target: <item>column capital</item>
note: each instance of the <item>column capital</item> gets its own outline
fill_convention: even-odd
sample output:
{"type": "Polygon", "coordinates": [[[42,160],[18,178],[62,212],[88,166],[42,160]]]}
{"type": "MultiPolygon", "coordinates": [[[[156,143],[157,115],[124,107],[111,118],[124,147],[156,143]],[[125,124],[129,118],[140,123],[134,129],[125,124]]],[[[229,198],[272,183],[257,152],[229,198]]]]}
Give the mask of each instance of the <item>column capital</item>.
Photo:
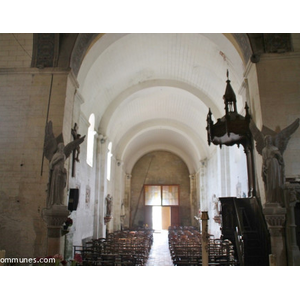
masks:
{"type": "Polygon", "coordinates": [[[286,218],[285,219],[285,215],[265,215],[265,218],[267,222],[270,227],[279,227],[279,228],[284,226],[286,218]]]}
{"type": "Polygon", "coordinates": [[[99,133],[95,131],[95,134],[97,134],[97,138],[100,143],[103,144],[106,142],[107,138],[107,136],[103,135],[105,134],[99,133]]]}
{"type": "Polygon", "coordinates": [[[201,168],[203,168],[207,167],[207,158],[206,158],[202,160],[200,160],[200,164],[201,168]]]}
{"type": "Polygon", "coordinates": [[[190,180],[195,180],[196,176],[196,173],[191,174],[189,176],[190,180]]]}
{"type": "Polygon", "coordinates": [[[266,203],[263,208],[263,212],[270,231],[271,236],[279,236],[283,234],[284,232],[283,230],[285,226],[286,218],[286,209],[281,207],[279,204],[275,203],[266,203]]]}
{"type": "Polygon", "coordinates": [[[119,159],[116,159],[117,166],[121,166],[125,163],[121,160],[119,159]]]}

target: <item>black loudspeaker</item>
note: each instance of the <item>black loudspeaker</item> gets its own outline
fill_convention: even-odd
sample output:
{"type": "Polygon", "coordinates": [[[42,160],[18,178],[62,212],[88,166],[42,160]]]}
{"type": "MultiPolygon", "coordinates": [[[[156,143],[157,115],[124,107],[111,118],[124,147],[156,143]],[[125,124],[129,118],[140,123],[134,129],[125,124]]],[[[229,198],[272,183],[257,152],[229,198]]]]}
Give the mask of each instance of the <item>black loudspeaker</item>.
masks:
{"type": "Polygon", "coordinates": [[[77,210],[78,203],[79,197],[79,189],[70,189],[69,196],[68,210],[71,211],[77,210]]]}

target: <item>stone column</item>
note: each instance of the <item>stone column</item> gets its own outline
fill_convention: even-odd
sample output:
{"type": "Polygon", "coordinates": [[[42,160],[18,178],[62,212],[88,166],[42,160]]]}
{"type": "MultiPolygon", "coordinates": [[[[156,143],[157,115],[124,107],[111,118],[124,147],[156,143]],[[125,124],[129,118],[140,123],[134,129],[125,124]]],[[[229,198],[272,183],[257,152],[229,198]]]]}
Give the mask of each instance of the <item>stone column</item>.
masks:
{"type": "MultiPolygon", "coordinates": [[[[202,211],[202,210],[207,211],[208,209],[207,189],[207,159],[205,159],[200,161],[200,170],[199,174],[200,190],[200,201],[199,210],[202,211]]],[[[202,229],[202,224],[200,221],[200,232],[202,229]]]]}
{"type": "Polygon", "coordinates": [[[105,216],[104,219],[105,224],[106,228],[106,233],[105,238],[109,237],[108,236],[109,230],[108,225],[112,218],[111,216],[105,216]]]}
{"type": "Polygon", "coordinates": [[[254,169],[253,150],[253,146],[251,142],[252,141],[247,141],[247,143],[248,144],[244,145],[244,151],[246,155],[247,168],[248,182],[248,197],[251,198],[256,196],[256,190],[254,173],[254,169]]]}
{"type": "Polygon", "coordinates": [[[116,165],[114,175],[115,173],[114,179],[113,179],[115,183],[114,186],[114,199],[113,214],[114,218],[113,223],[113,227],[114,231],[120,230],[123,224],[121,224],[121,208],[123,201],[123,188],[124,184],[123,177],[123,161],[119,160],[116,160],[116,165]]]}
{"type": "Polygon", "coordinates": [[[101,180],[103,175],[101,172],[102,163],[101,158],[101,141],[103,137],[102,135],[97,134],[96,142],[97,140],[96,149],[96,174],[95,193],[94,214],[94,236],[93,234],[94,239],[97,239],[104,236],[102,230],[103,232],[103,225],[104,223],[101,217],[102,205],[101,207],[102,202],[100,201],[101,197],[101,180]]]}
{"type": "Polygon", "coordinates": [[[102,135],[98,135],[98,147],[99,147],[97,159],[99,159],[99,179],[98,183],[99,207],[98,213],[99,211],[99,224],[98,222],[99,229],[98,233],[99,237],[105,237],[107,228],[104,220],[106,207],[105,200],[106,195],[107,197],[107,181],[106,177],[107,157],[107,138],[102,135]]]}
{"type": "Polygon", "coordinates": [[[203,211],[201,215],[202,225],[202,266],[208,266],[209,259],[208,250],[209,245],[208,236],[208,219],[209,219],[207,211],[203,211]]]}
{"type": "Polygon", "coordinates": [[[130,227],[131,225],[130,204],[131,206],[131,181],[132,175],[130,174],[126,174],[125,177],[125,197],[124,199],[125,213],[127,217],[125,217],[124,222],[124,227],[130,227]]]}
{"type": "Polygon", "coordinates": [[[200,179],[200,209],[203,210],[203,207],[203,206],[207,206],[205,209],[209,208],[208,207],[207,199],[207,159],[200,161],[200,173],[199,171],[200,179]]]}
{"type": "Polygon", "coordinates": [[[196,226],[196,221],[194,217],[195,216],[199,217],[198,216],[199,205],[197,205],[196,190],[196,174],[191,174],[189,175],[190,181],[190,204],[191,212],[190,210],[191,218],[191,224],[195,226],[196,226]]]}
{"type": "Polygon", "coordinates": [[[51,208],[45,208],[42,212],[42,216],[44,220],[47,224],[47,235],[48,239],[47,250],[47,255],[49,256],[53,256],[56,254],[62,254],[60,245],[61,247],[62,227],[63,225],[67,219],[70,213],[68,210],[67,206],[62,205],[58,205],[54,204],[51,208]]]}
{"type": "Polygon", "coordinates": [[[263,208],[263,210],[270,234],[271,244],[272,257],[275,258],[275,265],[280,266],[286,266],[287,264],[286,252],[285,235],[286,210],[286,209],[281,207],[278,203],[266,203],[263,208]]]}

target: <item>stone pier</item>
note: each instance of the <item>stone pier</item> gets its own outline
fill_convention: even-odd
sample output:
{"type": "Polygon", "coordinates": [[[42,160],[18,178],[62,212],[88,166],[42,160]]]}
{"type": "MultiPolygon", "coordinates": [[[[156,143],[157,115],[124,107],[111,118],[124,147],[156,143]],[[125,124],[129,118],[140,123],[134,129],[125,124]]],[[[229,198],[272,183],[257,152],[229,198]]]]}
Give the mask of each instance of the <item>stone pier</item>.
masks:
{"type": "Polygon", "coordinates": [[[49,256],[53,256],[56,254],[61,254],[61,248],[60,246],[62,234],[62,228],[70,213],[67,207],[63,205],[54,205],[50,208],[45,208],[42,213],[42,216],[44,220],[47,224],[47,239],[48,237],[47,254],[49,256]]]}
{"type": "Polygon", "coordinates": [[[282,266],[286,266],[287,264],[286,246],[285,235],[286,210],[286,209],[282,207],[277,203],[266,203],[263,208],[263,210],[270,234],[272,254],[273,260],[275,260],[271,265],[282,266]]]}

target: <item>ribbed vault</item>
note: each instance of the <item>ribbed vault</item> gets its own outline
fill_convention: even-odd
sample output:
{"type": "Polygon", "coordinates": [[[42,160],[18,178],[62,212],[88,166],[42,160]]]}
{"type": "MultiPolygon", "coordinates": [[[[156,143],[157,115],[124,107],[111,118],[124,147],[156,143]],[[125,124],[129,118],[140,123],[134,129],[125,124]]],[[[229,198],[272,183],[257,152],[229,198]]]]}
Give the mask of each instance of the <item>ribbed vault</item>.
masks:
{"type": "MultiPolygon", "coordinates": [[[[226,36],[222,34],[137,34],[106,34],[98,36],[87,52],[78,74],[79,90],[85,101],[81,108],[87,119],[91,113],[95,113],[97,130],[102,134],[107,136],[113,145],[112,152],[117,159],[123,161],[125,170],[129,173],[137,160],[146,153],[153,150],[168,150],[178,155],[186,162],[190,172],[195,172],[199,167],[200,161],[208,156],[211,149],[207,146],[206,129],[206,117],[209,106],[216,118],[221,117],[224,111],[224,106],[222,98],[225,90],[227,68],[230,73],[231,84],[237,93],[243,82],[244,64],[236,49],[226,36]]],[[[242,99],[237,94],[239,111],[243,109],[242,99]]]]}

